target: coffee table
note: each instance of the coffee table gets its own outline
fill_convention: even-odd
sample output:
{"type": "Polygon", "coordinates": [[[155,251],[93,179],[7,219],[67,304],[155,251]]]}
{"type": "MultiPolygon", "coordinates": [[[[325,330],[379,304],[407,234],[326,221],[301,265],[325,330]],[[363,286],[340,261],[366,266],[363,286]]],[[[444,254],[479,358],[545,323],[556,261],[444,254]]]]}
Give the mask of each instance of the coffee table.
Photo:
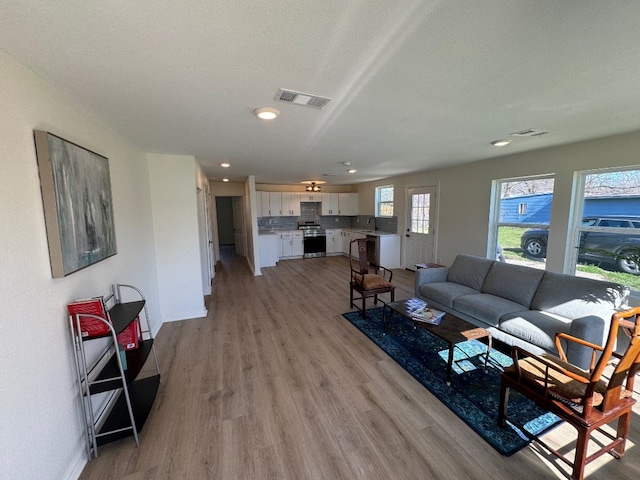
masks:
{"type": "Polygon", "coordinates": [[[383,307],[383,329],[386,329],[386,307],[396,312],[414,323],[414,327],[421,327],[445,341],[449,344],[446,381],[448,386],[450,383],[453,364],[454,350],[456,345],[473,339],[477,339],[486,337],[488,342],[485,358],[485,370],[487,367],[489,356],[492,346],[492,337],[489,331],[446,312],[439,325],[433,325],[419,321],[415,321],[411,318],[411,314],[415,311],[425,306],[427,303],[417,298],[411,298],[403,301],[386,303],[383,307]]]}

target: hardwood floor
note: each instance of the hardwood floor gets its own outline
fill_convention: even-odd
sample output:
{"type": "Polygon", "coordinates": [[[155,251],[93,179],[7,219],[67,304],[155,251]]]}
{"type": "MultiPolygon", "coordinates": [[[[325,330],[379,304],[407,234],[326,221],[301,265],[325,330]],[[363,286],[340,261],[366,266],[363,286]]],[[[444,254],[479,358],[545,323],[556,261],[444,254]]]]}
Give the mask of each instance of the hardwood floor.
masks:
{"type": "MultiPolygon", "coordinates": [[[[568,467],[533,444],[508,458],[499,454],[382,351],[340,315],[349,310],[348,263],[344,257],[281,261],[277,267],[265,268],[262,276],[253,278],[243,258],[227,253],[216,270],[212,296],[208,300],[209,315],[205,318],[164,324],[156,340],[163,379],[153,410],[141,434],[138,449],[131,438],[100,447],[99,458],[90,462],[83,471],[82,479],[154,480],[163,479],[368,479],[527,479],[567,478],[568,467]]],[[[618,461],[606,454],[586,468],[587,479],[640,478],[640,410],[636,407],[625,458],[618,461]]],[[[569,449],[575,436],[572,427],[562,426],[547,434],[545,440],[564,451],[569,449]]],[[[413,296],[413,272],[395,270],[397,300],[413,296]]]]}

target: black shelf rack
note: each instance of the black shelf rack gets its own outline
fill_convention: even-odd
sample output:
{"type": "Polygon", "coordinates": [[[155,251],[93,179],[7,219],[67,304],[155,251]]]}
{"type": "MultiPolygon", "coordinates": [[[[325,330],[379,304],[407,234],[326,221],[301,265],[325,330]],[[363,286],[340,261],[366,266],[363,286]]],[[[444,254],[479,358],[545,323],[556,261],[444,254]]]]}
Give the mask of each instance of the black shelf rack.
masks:
{"type": "Polygon", "coordinates": [[[107,318],[89,314],[73,315],[69,317],[74,346],[78,382],[82,397],[82,407],[86,428],[87,452],[90,459],[98,457],[98,446],[130,436],[134,436],[135,444],[139,445],[138,432],[141,431],[153,405],[159,386],[161,377],[144,297],[141,291],[131,285],[117,284],[112,286],[112,294],[105,299],[105,303],[113,301],[113,306],[109,308],[107,318]],[[120,356],[117,338],[133,321],[140,317],[143,311],[144,316],[140,320],[142,336],[136,349],[125,352],[126,363],[120,356]],[[110,329],[108,334],[89,338],[81,336],[80,317],[94,319],[104,323],[110,329]],[[104,346],[89,361],[84,343],[105,338],[104,346]],[[102,410],[98,413],[92,397],[102,393],[111,393],[102,410]],[[140,300],[121,302],[121,292],[122,288],[131,289],[136,292],[140,300]],[[149,356],[153,356],[154,366],[144,371],[149,356]],[[151,371],[151,375],[141,376],[141,372],[151,371]]]}

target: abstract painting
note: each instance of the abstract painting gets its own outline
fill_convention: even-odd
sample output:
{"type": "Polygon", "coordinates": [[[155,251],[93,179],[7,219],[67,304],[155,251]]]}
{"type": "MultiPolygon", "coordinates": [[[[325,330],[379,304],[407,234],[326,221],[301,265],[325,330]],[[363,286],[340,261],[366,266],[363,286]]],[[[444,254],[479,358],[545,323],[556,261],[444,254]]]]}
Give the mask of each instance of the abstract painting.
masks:
{"type": "Polygon", "coordinates": [[[34,131],[37,158],[51,265],[51,271],[54,278],[63,277],[117,254],[111,192],[109,159],[45,131],[34,131]]]}

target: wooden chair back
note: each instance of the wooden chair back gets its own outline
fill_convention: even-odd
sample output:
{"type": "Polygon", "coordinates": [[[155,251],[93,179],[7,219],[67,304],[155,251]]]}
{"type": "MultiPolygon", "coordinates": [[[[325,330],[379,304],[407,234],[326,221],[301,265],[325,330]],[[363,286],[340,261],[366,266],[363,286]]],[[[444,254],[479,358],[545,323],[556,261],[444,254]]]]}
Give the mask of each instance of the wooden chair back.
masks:
{"type": "Polygon", "coordinates": [[[623,457],[632,414],[632,408],[636,401],[633,397],[634,379],[640,368],[640,307],[615,313],[612,317],[607,340],[603,347],[563,333],[556,333],[556,344],[560,357],[549,355],[535,355],[518,347],[512,347],[513,366],[505,368],[502,377],[498,423],[504,427],[507,416],[507,404],[510,389],[516,390],[543,408],[550,411],[572,425],[578,432],[575,459],[571,462],[560,452],[548,446],[540,438],[534,438],[555,455],[573,467],[572,478],[582,480],[586,463],[608,452],[618,459],[623,457]],[[591,348],[593,352],[590,371],[584,371],[568,363],[561,345],[561,339],[591,348]],[[612,441],[587,457],[587,445],[593,430],[599,430],[609,437],[612,441]],[[629,344],[621,355],[614,351],[620,328],[629,338],[629,344]],[[602,425],[618,420],[617,434],[610,435],[602,430],[602,425]],[[602,378],[606,370],[610,369],[613,362],[613,370],[607,382],[602,378]],[[597,352],[601,356],[596,363],[597,352]]]}

